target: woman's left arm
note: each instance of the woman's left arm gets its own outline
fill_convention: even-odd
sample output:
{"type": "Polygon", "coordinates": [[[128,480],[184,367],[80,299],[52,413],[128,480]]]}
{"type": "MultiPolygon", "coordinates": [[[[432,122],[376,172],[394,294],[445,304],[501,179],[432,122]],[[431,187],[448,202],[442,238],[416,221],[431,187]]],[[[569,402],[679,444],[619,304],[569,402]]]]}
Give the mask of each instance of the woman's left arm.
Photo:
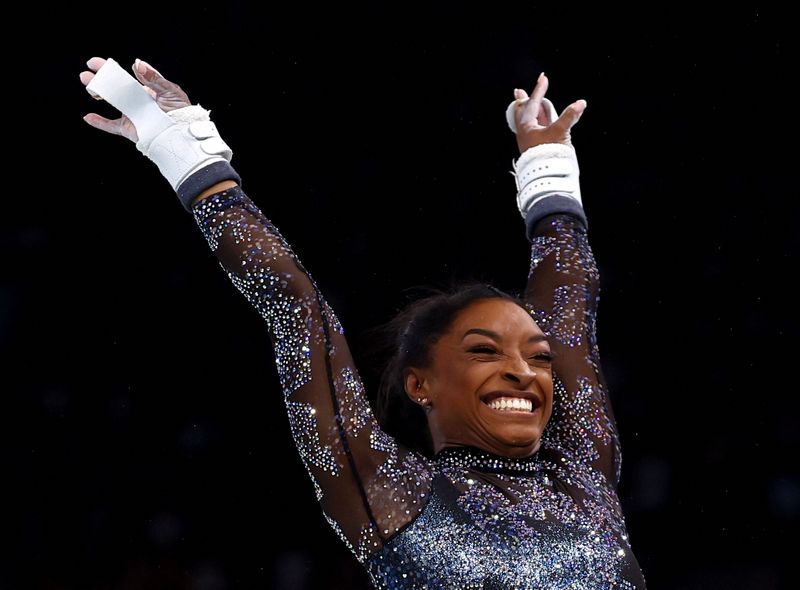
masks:
{"type": "Polygon", "coordinates": [[[577,160],[571,142],[571,128],[579,119],[586,106],[585,101],[578,101],[568,106],[559,118],[552,105],[544,96],[549,81],[541,75],[530,97],[518,90],[515,94],[517,100],[508,107],[508,123],[517,134],[518,146],[522,153],[515,165],[519,208],[525,218],[527,235],[532,244],[532,257],[524,299],[536,322],[548,337],[553,352],[554,400],[553,414],[543,437],[541,449],[561,466],[589,467],[591,474],[603,476],[599,482],[616,489],[620,472],[620,457],[617,430],[601,367],[596,335],[596,321],[600,287],[599,274],[588,239],[588,225],[581,201],[577,160]]]}

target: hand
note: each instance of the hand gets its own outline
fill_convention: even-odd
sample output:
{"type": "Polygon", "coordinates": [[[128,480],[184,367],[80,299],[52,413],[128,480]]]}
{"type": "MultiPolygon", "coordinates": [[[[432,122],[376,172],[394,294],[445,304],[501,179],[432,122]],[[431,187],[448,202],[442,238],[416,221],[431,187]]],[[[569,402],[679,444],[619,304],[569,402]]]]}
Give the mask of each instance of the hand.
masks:
{"type": "MultiPolygon", "coordinates": [[[[167,112],[191,105],[187,95],[178,85],[165,79],[157,70],[145,62],[137,59],[132,67],[133,73],[136,78],[156,101],[163,111],[167,112]]],[[[108,119],[96,113],[90,113],[84,116],[84,120],[93,127],[112,134],[120,135],[135,142],[139,140],[135,127],[129,118],[124,115],[116,119],[108,119]]],[[[90,71],[84,71],[80,73],[80,79],[84,86],[88,85],[94,77],[95,73],[105,64],[106,60],[98,57],[93,57],[86,63],[90,71]]],[[[99,100],[103,98],[94,96],[99,100]]]]}
{"type": "Polygon", "coordinates": [[[587,105],[586,101],[582,99],[574,102],[565,108],[561,115],[556,118],[556,113],[549,100],[544,97],[549,85],[548,78],[542,72],[530,96],[523,90],[515,89],[516,104],[514,108],[514,119],[516,126],[517,143],[521,153],[532,147],[547,143],[561,143],[571,146],[571,129],[580,118],[587,105]]]}

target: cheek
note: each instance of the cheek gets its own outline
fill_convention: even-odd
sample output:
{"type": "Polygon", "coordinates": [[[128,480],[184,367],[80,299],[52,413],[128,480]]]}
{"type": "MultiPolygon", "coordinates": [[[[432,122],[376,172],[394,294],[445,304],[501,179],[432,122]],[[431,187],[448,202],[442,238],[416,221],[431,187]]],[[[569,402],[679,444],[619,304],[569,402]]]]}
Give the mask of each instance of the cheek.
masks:
{"type": "Polygon", "coordinates": [[[473,383],[478,383],[490,376],[493,372],[492,363],[472,362],[453,362],[442,373],[443,381],[450,384],[458,383],[463,387],[473,383]]]}
{"type": "Polygon", "coordinates": [[[477,391],[480,387],[497,373],[497,367],[492,363],[473,363],[461,369],[455,377],[465,387],[469,389],[473,392],[477,391]]]}
{"type": "Polygon", "coordinates": [[[448,371],[440,373],[437,383],[437,397],[441,403],[445,403],[454,413],[465,411],[471,412],[477,400],[482,387],[492,376],[493,372],[489,363],[473,363],[459,366],[453,365],[448,371]]]}
{"type": "Polygon", "coordinates": [[[546,403],[552,407],[553,403],[554,395],[554,389],[552,373],[548,373],[548,374],[539,378],[538,383],[541,389],[545,396],[546,403]]]}

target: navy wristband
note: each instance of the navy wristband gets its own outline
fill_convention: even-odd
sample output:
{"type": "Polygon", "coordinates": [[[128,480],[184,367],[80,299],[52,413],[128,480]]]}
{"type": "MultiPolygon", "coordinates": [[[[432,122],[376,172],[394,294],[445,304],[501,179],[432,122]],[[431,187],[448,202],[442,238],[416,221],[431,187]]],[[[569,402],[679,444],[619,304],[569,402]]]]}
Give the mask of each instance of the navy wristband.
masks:
{"type": "Polygon", "coordinates": [[[543,218],[554,214],[569,214],[579,219],[588,231],[588,221],[582,206],[577,200],[569,196],[559,194],[555,194],[538,200],[528,211],[525,219],[526,229],[526,233],[528,240],[532,241],[535,235],[535,227],[543,218]]]}
{"type": "Polygon", "coordinates": [[[200,193],[218,183],[227,180],[232,180],[241,186],[241,178],[228,161],[216,161],[190,175],[178,188],[176,192],[179,199],[182,204],[187,211],[191,213],[191,207],[194,200],[200,193]]]}

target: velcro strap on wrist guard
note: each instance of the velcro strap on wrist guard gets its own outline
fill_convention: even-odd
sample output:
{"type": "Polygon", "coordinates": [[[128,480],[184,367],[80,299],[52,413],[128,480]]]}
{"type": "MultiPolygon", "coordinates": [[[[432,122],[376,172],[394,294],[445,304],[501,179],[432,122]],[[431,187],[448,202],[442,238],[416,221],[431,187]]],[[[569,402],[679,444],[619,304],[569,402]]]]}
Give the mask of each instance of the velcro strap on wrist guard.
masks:
{"type": "Polygon", "coordinates": [[[182,182],[196,171],[215,162],[228,161],[232,158],[232,150],[221,138],[216,127],[209,117],[210,113],[199,105],[191,105],[167,113],[174,124],[163,131],[147,144],[141,141],[137,143],[137,148],[154,161],[163,175],[176,191],[182,182]]]}
{"type": "Polygon", "coordinates": [[[567,144],[542,144],[528,149],[512,164],[517,190],[517,203],[523,219],[536,202],[554,194],[565,195],[574,198],[582,206],[579,181],[579,168],[574,148],[567,144]]]}

